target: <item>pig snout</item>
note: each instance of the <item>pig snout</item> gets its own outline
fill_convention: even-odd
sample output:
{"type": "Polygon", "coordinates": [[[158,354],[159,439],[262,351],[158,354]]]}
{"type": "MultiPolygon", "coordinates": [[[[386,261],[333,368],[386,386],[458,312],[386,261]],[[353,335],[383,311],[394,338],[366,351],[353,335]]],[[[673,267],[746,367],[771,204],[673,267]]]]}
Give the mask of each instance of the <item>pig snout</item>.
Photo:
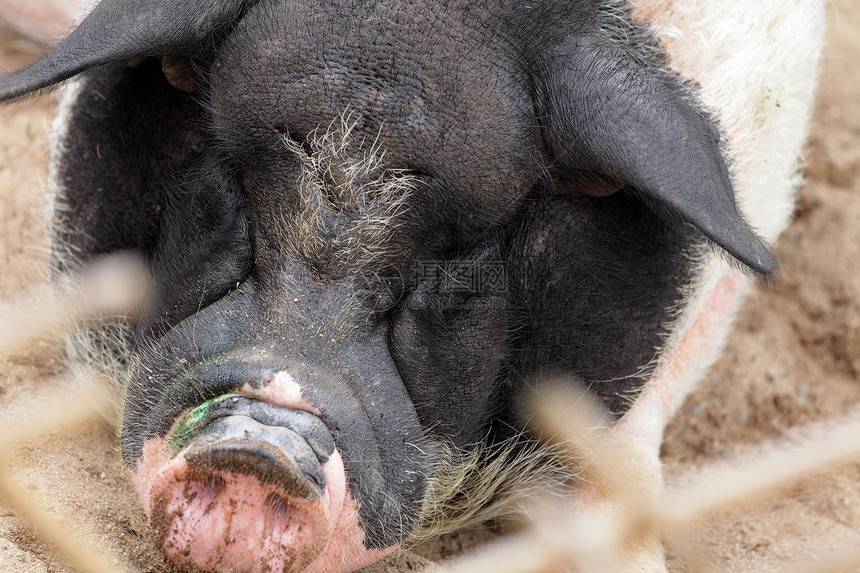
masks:
{"type": "Polygon", "coordinates": [[[167,437],[168,455],[176,455],[151,472],[152,476],[136,476],[143,503],[148,509],[160,548],[168,559],[178,564],[206,570],[260,571],[264,563],[285,571],[306,569],[324,550],[344,501],[343,465],[332,459],[335,444],[322,422],[312,414],[235,395],[227,395],[209,401],[191,410],[167,437]],[[327,480],[326,470],[335,476],[327,480]]]}
{"type": "MultiPolygon", "coordinates": [[[[190,410],[166,436],[152,440],[145,446],[144,457],[132,477],[155,532],[157,544],[168,560],[187,570],[246,572],[267,571],[349,571],[377,560],[391,550],[363,548],[364,533],[358,525],[357,507],[346,487],[344,463],[325,424],[313,413],[231,393],[208,401],[190,410]]],[[[308,408],[307,404],[295,404],[299,408],[308,408]]]]}
{"type": "MultiPolygon", "coordinates": [[[[348,348],[339,360],[348,366],[346,375],[329,371],[311,346],[305,347],[295,361],[282,358],[291,352],[271,346],[251,345],[216,350],[207,347],[200,358],[187,360],[168,376],[174,383],[161,389],[137,387],[130,399],[151,404],[146,416],[134,407],[126,413],[125,426],[136,431],[126,433],[125,451],[134,487],[152,525],[155,542],[167,560],[182,570],[245,573],[275,570],[289,572],[347,572],[369,565],[395,550],[405,536],[392,522],[410,523],[399,518],[401,508],[420,501],[428,469],[424,457],[409,454],[412,444],[421,444],[420,431],[401,402],[405,398],[387,390],[375,395],[356,380],[370,380],[381,369],[377,360],[374,372],[362,372],[359,364],[350,364],[348,348]],[[387,506],[376,499],[396,500],[387,506]],[[398,431],[387,426],[390,418],[398,431]]],[[[173,331],[170,340],[182,339],[187,322],[173,331]]],[[[233,328],[247,332],[248,324],[235,322],[233,328]]],[[[209,311],[217,314],[222,305],[216,304],[209,311]]],[[[249,287],[242,296],[250,296],[255,290],[249,287]]],[[[141,372],[152,370],[145,362],[141,372]]]]}

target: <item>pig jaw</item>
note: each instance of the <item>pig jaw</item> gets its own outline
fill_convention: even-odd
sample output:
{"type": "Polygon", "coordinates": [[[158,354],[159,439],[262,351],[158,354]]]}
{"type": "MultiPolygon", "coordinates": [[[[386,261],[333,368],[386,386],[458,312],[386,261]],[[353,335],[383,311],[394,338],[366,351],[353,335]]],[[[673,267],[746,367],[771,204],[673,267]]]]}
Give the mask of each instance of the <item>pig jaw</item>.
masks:
{"type": "Polygon", "coordinates": [[[202,449],[192,441],[179,455],[175,454],[175,430],[166,436],[149,439],[144,446],[144,454],[130,474],[139,497],[156,533],[157,544],[167,559],[181,570],[244,573],[275,571],[294,572],[349,572],[373,563],[394,551],[397,545],[379,549],[365,547],[365,532],[359,520],[357,504],[347,487],[343,459],[335,448],[322,465],[323,479],[308,480],[297,471],[297,480],[270,480],[260,473],[252,459],[243,470],[242,464],[219,468],[217,463],[201,466],[194,451],[202,449]],[[315,488],[311,481],[322,482],[322,488],[315,488]]]}

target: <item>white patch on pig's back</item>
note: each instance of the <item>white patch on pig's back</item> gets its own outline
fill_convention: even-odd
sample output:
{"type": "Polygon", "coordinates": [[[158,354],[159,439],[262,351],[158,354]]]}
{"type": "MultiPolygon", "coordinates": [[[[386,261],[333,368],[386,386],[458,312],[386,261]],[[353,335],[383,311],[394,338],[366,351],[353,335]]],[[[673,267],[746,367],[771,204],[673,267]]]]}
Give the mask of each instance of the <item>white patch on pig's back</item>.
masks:
{"type": "Polygon", "coordinates": [[[75,25],[78,25],[86,16],[90,14],[95,7],[102,1],[100,0],[83,0],[75,20],[75,25]]]}
{"type": "MultiPolygon", "coordinates": [[[[801,181],[799,161],[811,113],[824,32],[825,10],[824,0],[762,0],[754,3],[743,0],[632,0],[634,17],[648,21],[669,55],[670,67],[683,77],[699,84],[701,102],[718,118],[726,136],[733,161],[733,181],[740,210],[755,229],[769,241],[775,241],[791,220],[797,189],[801,181]]],[[[620,424],[621,429],[646,441],[656,454],[664,426],[722,350],[740,302],[750,290],[750,281],[729,265],[719,254],[711,254],[704,263],[695,284],[687,288],[685,311],[673,327],[652,378],[620,424]]]]}
{"type": "Polygon", "coordinates": [[[648,21],[670,56],[670,66],[683,77],[699,83],[701,100],[719,119],[726,133],[733,158],[735,191],[745,216],[766,239],[774,241],[791,220],[796,189],[799,184],[798,161],[807,133],[825,28],[825,3],[821,0],[761,0],[754,2],[743,0],[704,1],[700,0],[633,0],[634,16],[648,21]]]}

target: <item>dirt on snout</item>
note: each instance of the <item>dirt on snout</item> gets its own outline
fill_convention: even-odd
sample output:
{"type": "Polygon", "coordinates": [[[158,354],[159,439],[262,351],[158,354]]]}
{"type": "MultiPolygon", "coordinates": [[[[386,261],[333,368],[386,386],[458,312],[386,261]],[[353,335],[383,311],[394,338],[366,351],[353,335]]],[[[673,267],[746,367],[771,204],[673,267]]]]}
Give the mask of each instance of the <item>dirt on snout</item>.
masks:
{"type": "MultiPolygon", "coordinates": [[[[662,453],[668,481],[715,461],[730,461],[759,444],[794,434],[800,427],[841,416],[860,404],[860,65],[860,0],[836,0],[831,4],[829,38],[811,137],[805,153],[807,183],[802,189],[796,219],[777,244],[785,273],[780,287],[755,292],[747,303],[723,357],[669,426],[662,453]]],[[[668,545],[671,572],[698,571],[705,563],[714,571],[784,572],[803,560],[825,560],[838,551],[860,547],[860,464],[857,460],[812,475],[802,482],[711,515],[696,526],[693,536],[701,545],[694,564],[668,545]]],[[[42,502],[49,514],[74,524],[74,543],[90,543],[119,568],[138,573],[165,570],[148,539],[148,532],[118,456],[116,435],[102,424],[92,423],[80,429],[22,444],[0,470],[11,470],[19,492],[42,502]]],[[[44,196],[48,157],[46,132],[55,111],[56,95],[48,95],[0,109],[0,300],[7,300],[47,277],[47,241],[43,230],[44,196]]],[[[54,343],[45,340],[10,362],[0,362],[0,434],[18,419],[35,416],[67,382],[54,343]]],[[[11,573],[59,573],[71,571],[16,510],[0,498],[0,571],[11,573]]],[[[473,545],[488,532],[472,532],[448,537],[402,558],[387,571],[419,571],[430,558],[446,557],[473,545]]],[[[38,57],[41,49],[0,27],[0,69],[17,69],[38,57]]]]}

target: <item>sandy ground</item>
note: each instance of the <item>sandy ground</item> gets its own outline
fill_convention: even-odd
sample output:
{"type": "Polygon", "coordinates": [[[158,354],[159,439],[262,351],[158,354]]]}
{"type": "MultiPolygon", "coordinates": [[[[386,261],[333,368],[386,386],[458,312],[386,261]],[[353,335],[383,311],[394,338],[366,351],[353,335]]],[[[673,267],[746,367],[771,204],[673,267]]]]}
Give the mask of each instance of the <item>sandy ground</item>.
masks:
{"type": "MultiPolygon", "coordinates": [[[[860,0],[836,0],[831,7],[829,42],[812,134],[806,153],[808,182],[802,190],[797,218],[777,245],[784,268],[784,282],[776,290],[755,292],[747,304],[723,358],[668,428],[663,454],[668,479],[716,460],[731,460],[754,445],[793,433],[800,426],[830,419],[860,403],[860,155],[860,0]]],[[[787,571],[793,562],[828,558],[833,552],[860,545],[860,463],[846,463],[777,493],[706,518],[693,532],[703,545],[698,565],[686,562],[669,547],[671,572],[696,571],[704,561],[716,571],[787,571]]],[[[78,524],[76,538],[92,544],[130,571],[158,573],[163,570],[151,547],[117,454],[116,438],[108,428],[95,424],[73,433],[52,436],[23,446],[11,464],[22,491],[46,503],[49,513],[78,524]]],[[[43,184],[47,177],[47,129],[57,101],[48,95],[0,110],[0,300],[42,280],[46,272],[46,239],[42,228],[43,184]]],[[[17,415],[36,413],[66,380],[50,343],[43,343],[12,362],[0,362],[0,430],[8,428],[17,415]]],[[[0,571],[12,573],[57,573],[69,570],[21,517],[0,501],[0,571]]],[[[0,27],[0,71],[18,68],[37,56],[39,49],[0,27]]],[[[479,532],[452,536],[421,550],[424,555],[450,555],[483,535],[479,532]]],[[[421,569],[422,558],[410,555],[401,559],[399,570],[421,569]]]]}

